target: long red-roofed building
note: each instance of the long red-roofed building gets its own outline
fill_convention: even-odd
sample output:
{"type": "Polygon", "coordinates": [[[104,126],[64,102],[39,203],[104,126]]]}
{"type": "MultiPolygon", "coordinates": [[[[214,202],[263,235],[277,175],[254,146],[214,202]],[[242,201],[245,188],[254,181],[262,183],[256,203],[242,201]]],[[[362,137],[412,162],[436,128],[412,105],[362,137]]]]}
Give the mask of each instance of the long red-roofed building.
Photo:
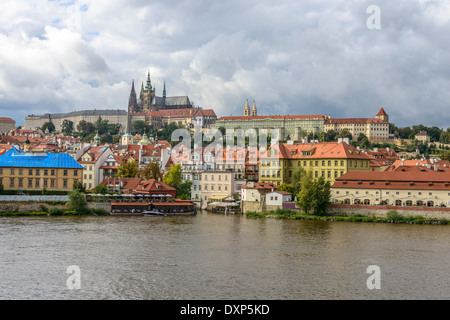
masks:
{"type": "Polygon", "coordinates": [[[408,162],[399,160],[395,162],[386,171],[374,172],[349,172],[338,178],[336,180],[332,187],[332,197],[335,203],[375,205],[384,204],[399,206],[450,206],[450,169],[448,161],[438,162],[414,160],[408,162]]]}

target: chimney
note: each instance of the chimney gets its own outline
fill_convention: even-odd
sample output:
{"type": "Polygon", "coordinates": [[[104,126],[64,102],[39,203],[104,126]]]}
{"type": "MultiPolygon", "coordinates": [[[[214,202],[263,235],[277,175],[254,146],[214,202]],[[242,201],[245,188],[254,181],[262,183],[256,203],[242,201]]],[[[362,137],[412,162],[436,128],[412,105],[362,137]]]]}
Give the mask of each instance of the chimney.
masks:
{"type": "Polygon", "coordinates": [[[434,165],[434,171],[437,172],[438,170],[438,166],[436,162],[434,165]]]}

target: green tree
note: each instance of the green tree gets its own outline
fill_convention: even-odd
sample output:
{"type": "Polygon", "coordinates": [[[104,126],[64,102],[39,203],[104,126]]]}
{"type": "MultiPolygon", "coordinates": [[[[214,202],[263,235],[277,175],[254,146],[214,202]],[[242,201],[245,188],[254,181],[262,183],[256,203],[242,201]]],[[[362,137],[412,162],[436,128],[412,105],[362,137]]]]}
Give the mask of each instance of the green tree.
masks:
{"type": "Polygon", "coordinates": [[[153,161],[147,165],[146,166],[142,171],[140,174],[142,178],[146,180],[153,179],[157,180],[158,181],[162,181],[163,179],[163,174],[160,169],[159,163],[155,161],[153,161]]]}
{"type": "Polygon", "coordinates": [[[109,133],[108,132],[103,134],[100,137],[100,143],[102,144],[109,143],[113,143],[113,136],[109,133]]]}
{"type": "Polygon", "coordinates": [[[42,126],[41,130],[45,132],[48,129],[49,132],[51,133],[55,131],[55,125],[51,122],[45,122],[42,126]]]}
{"type": "Polygon", "coordinates": [[[111,123],[107,125],[107,133],[113,136],[119,134],[120,130],[120,124],[115,123],[111,123]]]}
{"type": "Polygon", "coordinates": [[[450,132],[444,131],[442,131],[440,135],[439,141],[443,143],[447,143],[450,142],[450,132]]]}
{"type": "Polygon", "coordinates": [[[77,131],[84,136],[95,133],[96,132],[96,128],[94,124],[90,122],[84,121],[86,120],[82,120],[78,123],[77,127],[77,131]]]}
{"type": "Polygon", "coordinates": [[[177,189],[176,193],[176,197],[181,199],[184,200],[190,200],[191,198],[191,193],[192,181],[188,180],[185,181],[180,183],[179,187],[177,189]]]}
{"type": "Polygon", "coordinates": [[[158,136],[158,138],[162,140],[166,140],[170,142],[172,138],[172,134],[176,129],[183,128],[183,126],[179,126],[176,124],[172,122],[173,123],[166,124],[161,130],[157,132],[158,136]]]}
{"type": "Polygon", "coordinates": [[[331,202],[331,185],[329,181],[326,181],[324,177],[320,177],[314,180],[311,172],[307,172],[302,178],[300,191],[297,197],[297,205],[302,209],[305,214],[311,214],[318,215],[322,216],[326,214],[326,211],[331,202]]]}
{"type": "Polygon", "coordinates": [[[72,135],[73,131],[73,121],[65,119],[62,124],[62,130],[61,130],[63,134],[68,136],[72,135]]]}
{"type": "Polygon", "coordinates": [[[86,214],[90,212],[90,209],[88,208],[86,200],[83,194],[77,190],[74,190],[69,193],[69,210],[74,211],[78,214],[86,214]]]}
{"type": "Polygon", "coordinates": [[[321,216],[324,216],[328,207],[331,203],[331,186],[330,182],[325,180],[325,178],[321,176],[313,182],[313,199],[312,206],[313,214],[321,216]]]}
{"type": "Polygon", "coordinates": [[[109,122],[108,120],[102,120],[101,116],[100,115],[95,123],[95,128],[99,135],[100,135],[104,134],[108,132],[108,128],[109,122]]]}
{"type": "Polygon", "coordinates": [[[163,179],[163,182],[176,189],[178,189],[180,186],[182,182],[182,168],[180,164],[175,164],[177,165],[173,165],[170,167],[168,172],[163,179]]]}
{"type": "Polygon", "coordinates": [[[124,162],[118,167],[116,177],[125,178],[134,178],[137,176],[138,172],[138,164],[134,158],[130,158],[128,161],[124,162]]]}
{"type": "Polygon", "coordinates": [[[297,196],[297,201],[296,203],[299,208],[301,208],[304,213],[308,214],[312,211],[313,207],[314,191],[313,186],[314,182],[312,176],[312,172],[306,172],[301,176],[300,186],[300,190],[297,196]]]}
{"type": "Polygon", "coordinates": [[[365,139],[368,139],[366,135],[364,133],[360,133],[357,139],[357,141],[361,142],[365,139]]]}
{"type": "Polygon", "coordinates": [[[135,120],[137,121],[133,121],[132,124],[131,134],[136,135],[134,134],[138,134],[142,135],[145,134],[149,135],[152,134],[152,126],[146,123],[145,121],[141,120],[135,120]]]}
{"type": "Polygon", "coordinates": [[[95,188],[95,192],[98,194],[106,194],[108,191],[108,187],[106,185],[102,184],[98,184],[95,188]]]}
{"type": "Polygon", "coordinates": [[[352,134],[350,132],[347,128],[345,128],[340,132],[338,133],[336,137],[339,138],[349,138],[349,140],[352,140],[353,138],[352,134]]]}
{"type": "Polygon", "coordinates": [[[86,193],[86,188],[84,184],[82,182],[78,181],[74,181],[73,186],[73,190],[76,190],[80,192],[81,193],[86,193]]]}
{"type": "Polygon", "coordinates": [[[294,194],[294,188],[292,184],[282,183],[279,187],[278,185],[277,191],[283,191],[288,192],[294,194]]]}
{"type": "Polygon", "coordinates": [[[443,160],[445,160],[450,161],[450,151],[446,151],[448,152],[445,152],[441,158],[443,160]]]}
{"type": "Polygon", "coordinates": [[[298,167],[298,169],[293,173],[292,182],[293,194],[296,195],[300,192],[301,186],[301,180],[303,176],[304,176],[306,172],[304,168],[300,167],[298,167]]]}

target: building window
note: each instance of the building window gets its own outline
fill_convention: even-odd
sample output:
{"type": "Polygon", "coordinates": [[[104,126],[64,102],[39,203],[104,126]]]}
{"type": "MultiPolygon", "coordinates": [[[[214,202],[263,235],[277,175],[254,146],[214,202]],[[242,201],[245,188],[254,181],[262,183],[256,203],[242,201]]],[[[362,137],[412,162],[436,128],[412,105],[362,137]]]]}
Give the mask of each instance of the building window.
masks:
{"type": "Polygon", "coordinates": [[[40,179],[35,179],[35,187],[39,187],[40,185],[40,179]]]}
{"type": "Polygon", "coordinates": [[[66,176],[68,175],[68,170],[64,170],[63,175],[66,176]]]}
{"type": "Polygon", "coordinates": [[[10,178],[10,187],[14,187],[15,181],[14,183],[14,178],[10,178]]]}
{"type": "Polygon", "coordinates": [[[32,176],[33,174],[33,170],[31,169],[29,169],[29,176],[32,176]]]}
{"type": "Polygon", "coordinates": [[[54,187],[55,185],[55,179],[51,179],[50,184],[51,187],[54,187]]]}
{"type": "Polygon", "coordinates": [[[66,188],[67,188],[68,184],[68,180],[66,179],[64,179],[63,182],[63,187],[66,188]]]}
{"type": "Polygon", "coordinates": [[[16,174],[14,172],[14,170],[12,167],[10,170],[10,174],[12,175],[16,174]]]}
{"type": "Polygon", "coordinates": [[[46,169],[44,169],[44,176],[47,176],[48,174],[48,170],[46,169]]]}
{"type": "Polygon", "coordinates": [[[46,187],[48,186],[48,179],[44,179],[43,182],[43,186],[46,187]]]}
{"type": "Polygon", "coordinates": [[[19,175],[23,175],[23,169],[19,169],[19,175]]]}
{"type": "Polygon", "coordinates": [[[55,171],[53,168],[51,171],[51,175],[54,176],[55,175],[55,171]]]}
{"type": "Polygon", "coordinates": [[[18,186],[21,187],[23,186],[23,178],[19,178],[18,181],[18,186]]]}
{"type": "Polygon", "coordinates": [[[28,187],[30,187],[31,189],[32,185],[32,179],[28,179],[28,187]]]}

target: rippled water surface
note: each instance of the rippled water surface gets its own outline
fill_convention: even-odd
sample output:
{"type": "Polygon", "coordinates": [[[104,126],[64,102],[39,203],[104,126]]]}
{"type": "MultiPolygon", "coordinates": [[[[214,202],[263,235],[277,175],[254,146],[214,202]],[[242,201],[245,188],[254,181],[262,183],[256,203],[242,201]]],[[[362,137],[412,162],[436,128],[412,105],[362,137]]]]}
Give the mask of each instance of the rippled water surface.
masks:
{"type": "Polygon", "coordinates": [[[450,299],[450,226],[276,220],[272,219],[249,219],[239,215],[220,215],[203,212],[196,216],[180,217],[0,217],[0,299],[238,299],[450,299]],[[366,268],[371,265],[378,265],[381,271],[381,290],[368,290],[366,283],[369,275],[366,268]],[[66,269],[74,264],[80,268],[81,289],[68,290],[66,269]]]}

